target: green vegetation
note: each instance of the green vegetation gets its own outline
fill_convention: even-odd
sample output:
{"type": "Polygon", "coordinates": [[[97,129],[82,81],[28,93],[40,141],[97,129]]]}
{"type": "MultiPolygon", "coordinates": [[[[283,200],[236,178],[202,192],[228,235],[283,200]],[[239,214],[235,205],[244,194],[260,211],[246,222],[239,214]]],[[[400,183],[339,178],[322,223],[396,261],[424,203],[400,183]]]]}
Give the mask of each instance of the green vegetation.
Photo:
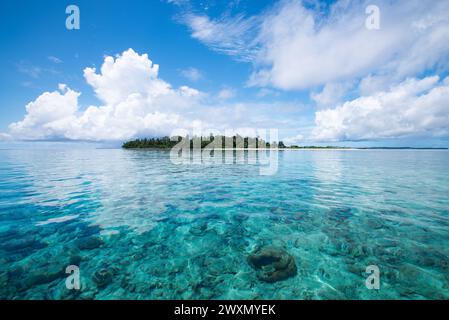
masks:
{"type": "MultiPolygon", "coordinates": [[[[214,148],[224,148],[231,145],[232,140],[232,148],[242,148],[246,149],[251,148],[261,148],[264,144],[267,149],[272,146],[267,142],[259,138],[242,137],[238,135],[233,137],[215,136],[211,136],[209,137],[194,137],[192,138],[186,137],[190,142],[190,146],[192,149],[194,145],[201,145],[202,149],[214,142],[214,148]]],[[[123,143],[122,147],[126,149],[169,149],[173,147],[181,141],[182,137],[167,137],[137,139],[123,143]]],[[[281,140],[278,145],[278,148],[287,148],[281,140]]],[[[275,141],[273,146],[277,145],[275,141]]]]}
{"type": "MultiPolygon", "coordinates": [[[[251,148],[261,148],[264,144],[266,148],[271,148],[271,144],[257,137],[255,138],[243,137],[238,135],[230,137],[209,135],[209,137],[184,137],[185,141],[189,140],[191,149],[194,146],[201,145],[201,149],[209,145],[218,148],[230,148],[232,142],[232,149],[242,148],[246,149],[251,148]]],[[[124,143],[122,147],[126,149],[170,149],[179,143],[183,138],[179,136],[170,138],[171,137],[165,136],[166,137],[136,139],[124,143]]],[[[277,146],[280,149],[352,149],[347,147],[331,146],[301,146],[293,145],[289,147],[285,145],[281,140],[277,146]]],[[[274,146],[277,144],[274,141],[274,146]]]]}
{"type": "Polygon", "coordinates": [[[180,140],[178,139],[174,141],[173,141],[168,137],[164,137],[160,138],[152,138],[136,139],[131,141],[125,142],[122,146],[122,148],[129,149],[141,149],[148,148],[167,149],[171,148],[177,144],[180,140]]]}

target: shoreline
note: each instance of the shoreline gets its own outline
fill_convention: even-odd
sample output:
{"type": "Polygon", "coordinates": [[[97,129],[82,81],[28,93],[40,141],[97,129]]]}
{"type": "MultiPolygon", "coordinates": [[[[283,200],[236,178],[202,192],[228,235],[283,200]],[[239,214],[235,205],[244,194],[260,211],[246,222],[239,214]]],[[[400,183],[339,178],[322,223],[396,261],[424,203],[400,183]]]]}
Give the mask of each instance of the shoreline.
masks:
{"type": "MultiPolygon", "coordinates": [[[[421,151],[445,151],[449,150],[449,148],[327,148],[322,148],[272,148],[274,149],[268,148],[263,149],[255,148],[218,148],[207,150],[211,152],[216,151],[421,151]]],[[[168,151],[172,148],[150,148],[120,148],[126,150],[153,150],[168,151]]],[[[205,148],[202,148],[201,151],[205,150],[205,148]]]]}
{"type": "MultiPolygon", "coordinates": [[[[334,151],[340,151],[363,150],[365,149],[349,148],[272,148],[266,148],[264,149],[258,148],[215,148],[213,149],[207,150],[211,152],[214,151],[327,151],[325,150],[334,151]]],[[[128,150],[164,150],[168,151],[172,148],[123,148],[121,149],[128,150]]],[[[202,148],[201,151],[205,150],[205,148],[202,148]]]]}

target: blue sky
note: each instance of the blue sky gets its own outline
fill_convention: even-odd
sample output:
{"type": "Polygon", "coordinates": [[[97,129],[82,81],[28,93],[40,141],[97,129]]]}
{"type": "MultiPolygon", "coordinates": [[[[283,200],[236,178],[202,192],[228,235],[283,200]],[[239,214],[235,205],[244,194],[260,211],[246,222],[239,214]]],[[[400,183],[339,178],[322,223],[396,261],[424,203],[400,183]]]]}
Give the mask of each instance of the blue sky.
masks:
{"type": "Polygon", "coordinates": [[[449,38],[449,5],[444,0],[425,4],[415,1],[399,4],[388,1],[298,1],[190,1],[186,0],[152,1],[4,1],[0,3],[1,52],[0,103],[0,137],[5,140],[53,140],[122,141],[133,137],[170,134],[173,130],[199,128],[234,129],[246,132],[252,128],[278,128],[282,139],[298,144],[449,146],[449,83],[448,76],[449,38]],[[65,9],[70,3],[80,7],[80,30],[67,30],[65,9]],[[380,27],[374,30],[367,29],[365,22],[370,15],[364,10],[373,3],[380,9],[380,27]],[[110,73],[100,70],[108,55],[113,58],[110,73]]]}

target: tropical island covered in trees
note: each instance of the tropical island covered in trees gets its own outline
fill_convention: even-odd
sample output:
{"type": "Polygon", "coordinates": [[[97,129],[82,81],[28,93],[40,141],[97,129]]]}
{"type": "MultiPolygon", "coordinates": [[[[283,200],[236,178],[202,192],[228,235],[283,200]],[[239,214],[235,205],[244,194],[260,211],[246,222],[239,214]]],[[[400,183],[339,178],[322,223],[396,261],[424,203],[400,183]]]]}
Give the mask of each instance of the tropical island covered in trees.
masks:
{"type": "Polygon", "coordinates": [[[169,149],[180,143],[184,139],[185,143],[190,142],[190,148],[201,146],[202,149],[211,144],[216,148],[231,148],[235,149],[240,148],[268,148],[277,146],[279,148],[285,148],[285,144],[281,141],[278,143],[274,141],[273,145],[257,137],[256,138],[242,137],[238,135],[230,137],[220,136],[212,136],[206,137],[170,137],[167,136],[159,138],[149,138],[137,139],[126,142],[122,145],[123,148],[128,149],[146,149],[150,148],[163,149],[169,149]]]}
{"type": "MultiPolygon", "coordinates": [[[[298,146],[294,145],[290,146],[286,146],[282,141],[269,143],[260,138],[256,137],[257,138],[243,137],[238,135],[230,137],[220,136],[211,136],[207,137],[184,137],[185,141],[189,140],[191,149],[192,148],[201,146],[202,149],[209,145],[219,149],[224,149],[228,148],[237,149],[252,149],[269,148],[290,149],[350,149],[343,147],[327,146],[323,147],[315,146],[298,146]]],[[[129,149],[170,149],[182,141],[183,137],[172,137],[164,136],[166,137],[154,138],[145,138],[132,140],[123,143],[122,148],[129,149]]]]}
{"type": "MultiPolygon", "coordinates": [[[[287,146],[281,141],[271,144],[258,137],[254,138],[244,137],[238,135],[230,137],[209,135],[209,137],[184,137],[185,141],[189,140],[191,149],[193,149],[195,143],[195,148],[201,146],[201,150],[207,146],[213,147],[216,149],[254,149],[276,147],[276,145],[278,149],[289,150],[344,150],[356,149],[361,150],[379,149],[392,150],[398,149],[401,150],[405,149],[416,150],[426,149],[437,150],[445,150],[448,148],[430,148],[408,147],[360,147],[356,148],[352,147],[326,146],[299,146],[295,145],[287,146]],[[213,145],[209,145],[213,142],[213,145]]],[[[131,140],[123,143],[122,148],[129,149],[171,149],[184,139],[179,136],[171,138],[167,136],[164,137],[154,138],[143,138],[131,140]]]]}

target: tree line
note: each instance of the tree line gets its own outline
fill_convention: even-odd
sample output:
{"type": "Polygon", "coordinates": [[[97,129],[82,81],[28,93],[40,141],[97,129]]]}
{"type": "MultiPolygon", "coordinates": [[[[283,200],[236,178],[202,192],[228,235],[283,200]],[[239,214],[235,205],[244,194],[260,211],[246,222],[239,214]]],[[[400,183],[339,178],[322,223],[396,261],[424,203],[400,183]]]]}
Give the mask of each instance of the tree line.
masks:
{"type": "MultiPolygon", "coordinates": [[[[261,148],[263,147],[268,148],[272,147],[287,148],[282,141],[274,142],[271,144],[258,137],[254,138],[244,137],[237,135],[231,137],[219,136],[214,136],[212,135],[208,137],[184,137],[185,141],[189,140],[191,149],[192,147],[201,145],[201,148],[204,148],[213,142],[215,148],[230,148],[232,140],[232,148],[242,148],[246,149],[251,148],[261,148]]],[[[155,138],[144,138],[136,139],[123,143],[122,147],[126,149],[144,149],[148,148],[161,149],[170,149],[179,143],[183,138],[179,136],[171,138],[167,136],[163,137],[155,138]]]]}

